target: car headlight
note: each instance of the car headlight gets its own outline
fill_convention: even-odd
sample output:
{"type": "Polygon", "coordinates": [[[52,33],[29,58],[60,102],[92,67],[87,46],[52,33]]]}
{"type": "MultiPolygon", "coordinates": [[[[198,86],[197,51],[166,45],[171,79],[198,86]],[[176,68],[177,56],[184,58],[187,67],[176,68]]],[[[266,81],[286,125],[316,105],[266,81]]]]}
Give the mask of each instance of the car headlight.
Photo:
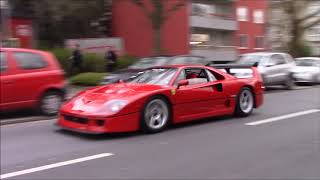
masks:
{"type": "Polygon", "coordinates": [[[118,112],[119,111],[126,106],[128,102],[124,100],[112,100],[106,103],[106,104],[109,109],[114,113],[118,112]]]}

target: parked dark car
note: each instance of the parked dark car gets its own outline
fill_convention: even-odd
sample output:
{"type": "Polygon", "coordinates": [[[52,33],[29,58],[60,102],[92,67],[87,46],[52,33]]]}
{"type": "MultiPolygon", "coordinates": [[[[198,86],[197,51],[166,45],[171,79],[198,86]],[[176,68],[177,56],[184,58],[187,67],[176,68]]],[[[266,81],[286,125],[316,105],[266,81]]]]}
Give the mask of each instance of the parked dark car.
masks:
{"type": "Polygon", "coordinates": [[[141,59],[137,62],[133,64],[126,69],[119,70],[115,72],[104,77],[104,78],[101,83],[101,85],[103,85],[115,83],[119,82],[121,80],[126,82],[140,74],[145,70],[151,67],[158,66],[168,65],[183,64],[204,65],[206,65],[208,62],[205,58],[201,56],[185,55],[182,55],[178,56],[159,56],[143,58],[141,59]]]}

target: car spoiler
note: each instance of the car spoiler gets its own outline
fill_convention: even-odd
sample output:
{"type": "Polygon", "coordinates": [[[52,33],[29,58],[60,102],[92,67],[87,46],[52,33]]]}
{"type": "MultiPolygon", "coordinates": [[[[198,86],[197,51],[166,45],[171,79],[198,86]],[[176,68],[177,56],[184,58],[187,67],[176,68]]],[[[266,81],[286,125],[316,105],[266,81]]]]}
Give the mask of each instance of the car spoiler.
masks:
{"type": "Polygon", "coordinates": [[[248,78],[252,77],[257,76],[258,72],[257,72],[256,68],[258,64],[259,63],[256,63],[252,65],[248,65],[230,64],[214,64],[210,63],[206,65],[217,69],[222,70],[229,74],[238,78],[248,78]]]}
{"type": "Polygon", "coordinates": [[[236,64],[216,64],[213,62],[211,62],[205,65],[208,66],[213,67],[218,69],[233,68],[246,68],[257,67],[258,65],[258,63],[257,62],[252,65],[248,65],[236,64]]]}

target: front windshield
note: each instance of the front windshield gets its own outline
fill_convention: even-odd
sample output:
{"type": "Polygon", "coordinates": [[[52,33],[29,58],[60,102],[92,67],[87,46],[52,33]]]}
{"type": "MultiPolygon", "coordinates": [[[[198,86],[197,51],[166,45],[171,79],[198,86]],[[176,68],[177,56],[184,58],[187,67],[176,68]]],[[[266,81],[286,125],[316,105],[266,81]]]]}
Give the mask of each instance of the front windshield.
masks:
{"type": "Polygon", "coordinates": [[[168,85],[176,73],[177,71],[177,69],[173,68],[153,68],[155,69],[151,69],[147,70],[142,74],[131,80],[130,83],[141,83],[145,84],[164,85],[168,85]]]}
{"type": "Polygon", "coordinates": [[[164,65],[168,62],[168,58],[166,57],[152,57],[150,58],[143,58],[137,62],[133,64],[130,66],[128,67],[131,69],[144,69],[149,68],[155,66],[159,66],[164,65]]]}
{"type": "MultiPolygon", "coordinates": [[[[317,66],[317,62],[315,60],[307,59],[298,59],[300,60],[296,60],[296,65],[299,66],[307,66],[308,67],[317,66]]],[[[319,63],[320,65],[320,60],[319,63]]]]}
{"type": "Polygon", "coordinates": [[[255,65],[253,64],[258,63],[258,65],[263,64],[264,64],[265,58],[266,60],[265,56],[261,55],[244,55],[240,56],[238,60],[236,62],[237,64],[250,65],[255,65]]]}

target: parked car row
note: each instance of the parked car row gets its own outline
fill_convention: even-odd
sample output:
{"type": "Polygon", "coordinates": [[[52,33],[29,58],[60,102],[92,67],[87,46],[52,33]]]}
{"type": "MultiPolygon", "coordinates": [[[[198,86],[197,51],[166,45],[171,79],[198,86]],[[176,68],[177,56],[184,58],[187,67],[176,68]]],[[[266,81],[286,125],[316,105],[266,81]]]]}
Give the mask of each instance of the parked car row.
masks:
{"type": "Polygon", "coordinates": [[[313,84],[320,83],[320,58],[310,57],[293,59],[290,55],[285,53],[265,52],[260,52],[256,53],[251,53],[240,55],[239,59],[234,63],[238,64],[242,64],[251,65],[256,64],[257,68],[261,75],[263,79],[265,86],[278,85],[283,85],[285,88],[290,89],[297,83],[301,83],[301,82],[313,84]]]}

